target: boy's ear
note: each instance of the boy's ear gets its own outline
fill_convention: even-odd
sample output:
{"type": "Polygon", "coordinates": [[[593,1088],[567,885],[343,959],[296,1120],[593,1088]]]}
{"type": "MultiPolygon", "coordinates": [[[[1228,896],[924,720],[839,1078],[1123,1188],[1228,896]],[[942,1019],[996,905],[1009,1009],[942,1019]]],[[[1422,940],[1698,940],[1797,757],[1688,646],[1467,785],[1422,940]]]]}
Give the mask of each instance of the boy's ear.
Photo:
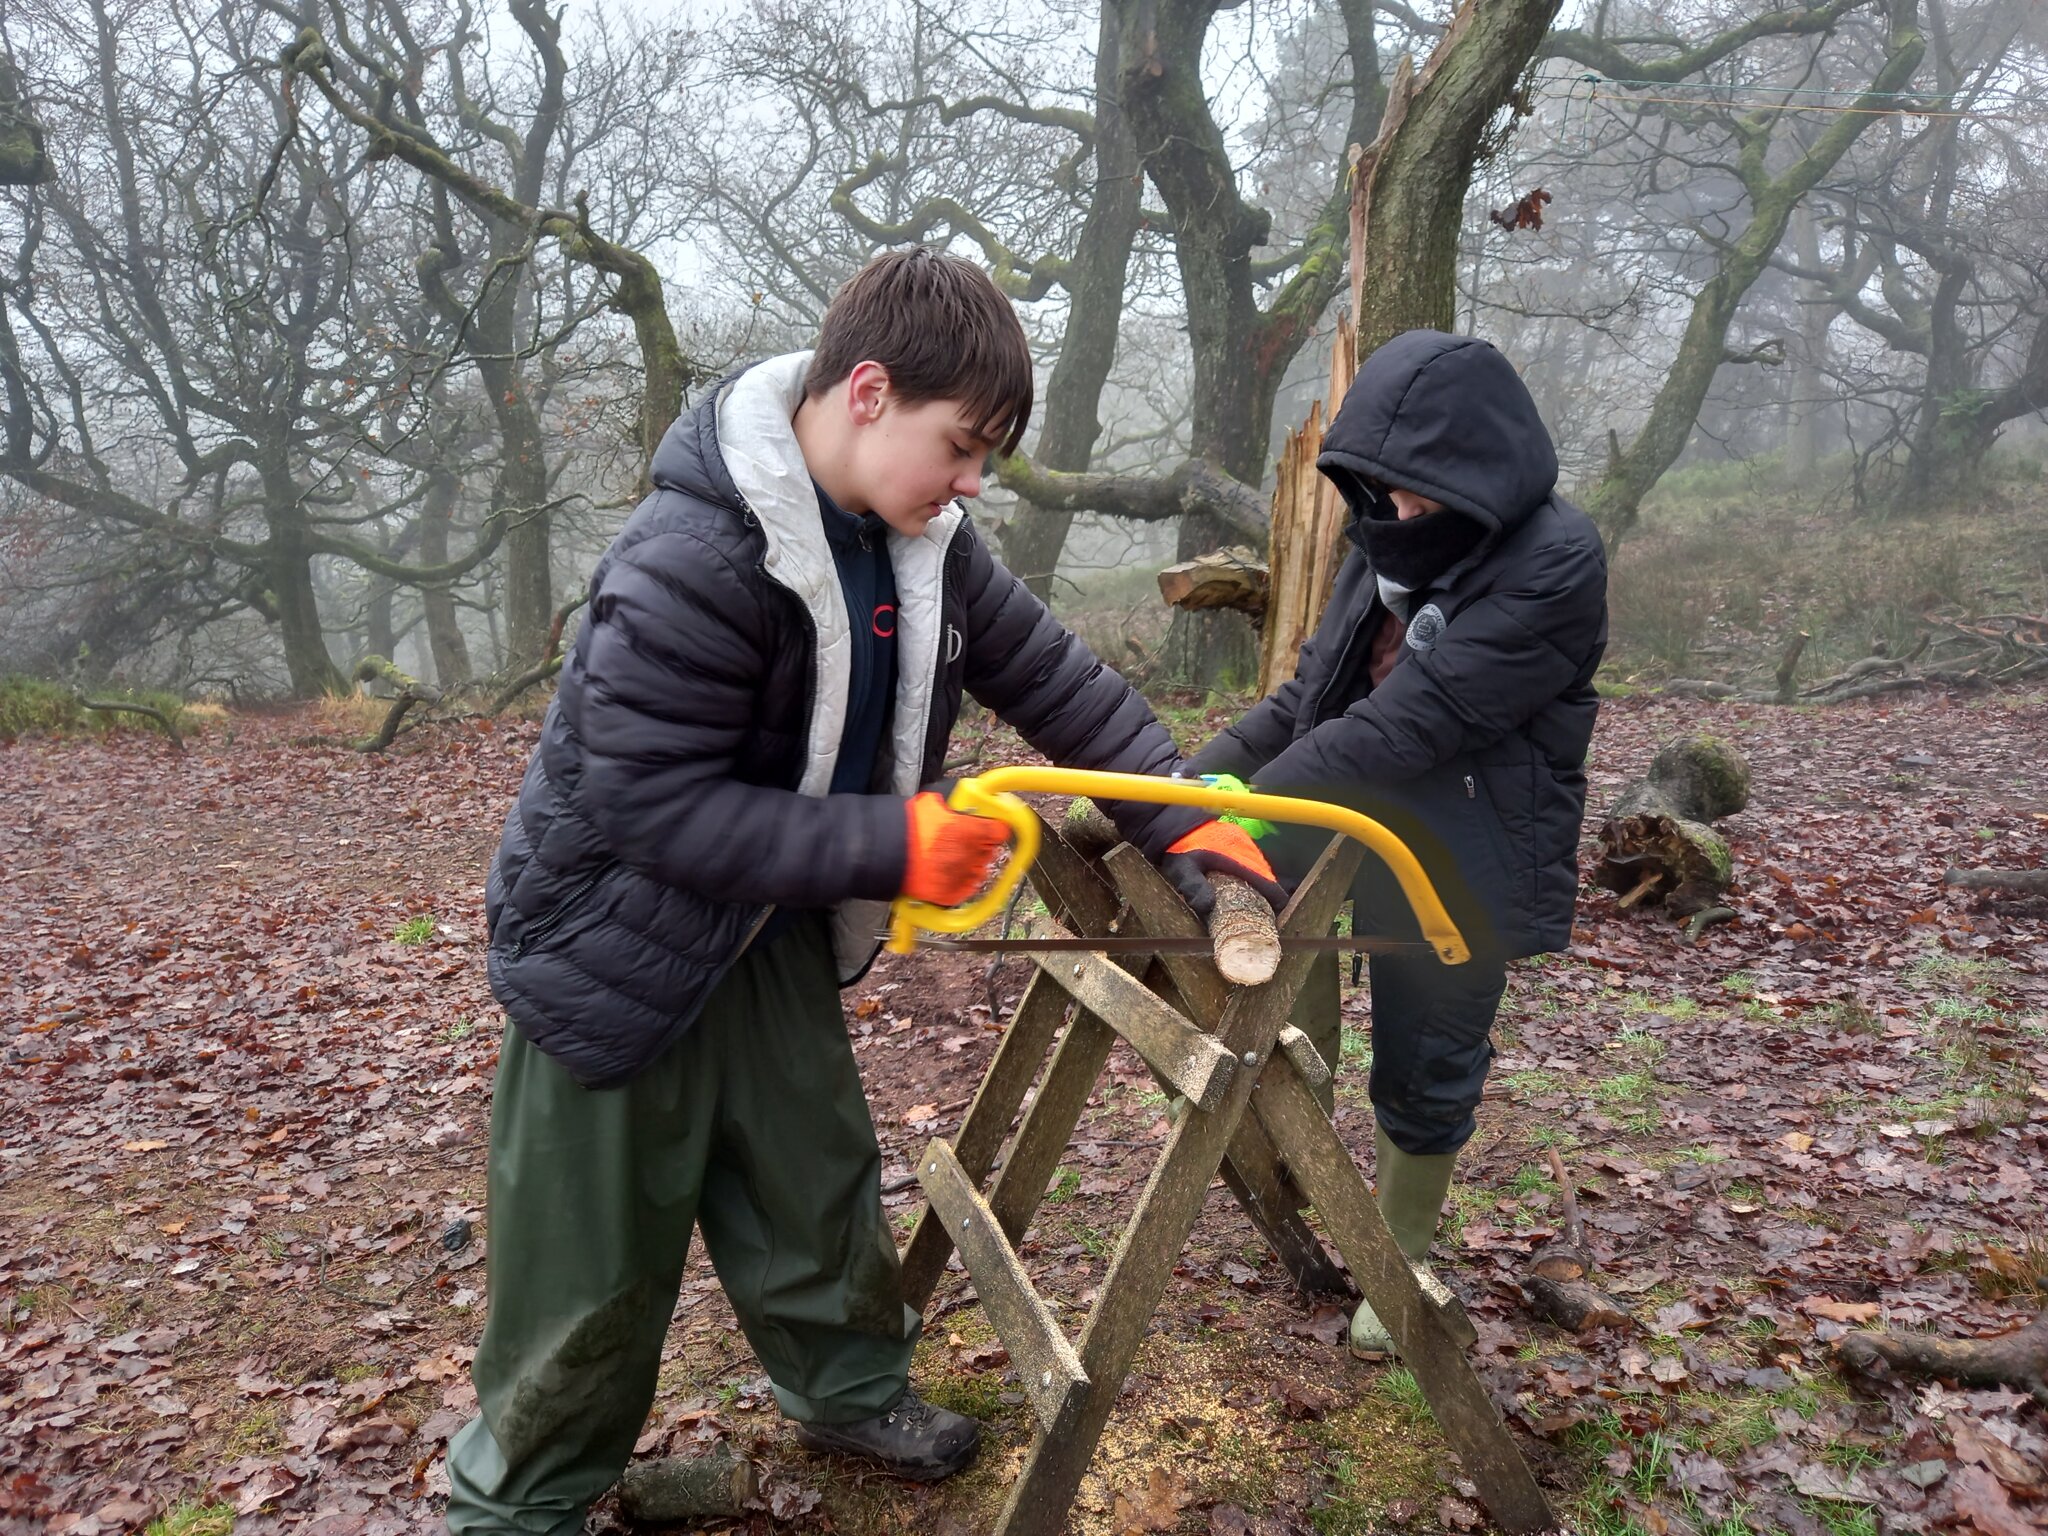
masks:
{"type": "Polygon", "coordinates": [[[855,365],[847,380],[849,414],[855,426],[871,425],[883,412],[891,396],[891,382],[885,365],[872,360],[863,360],[855,365]]]}

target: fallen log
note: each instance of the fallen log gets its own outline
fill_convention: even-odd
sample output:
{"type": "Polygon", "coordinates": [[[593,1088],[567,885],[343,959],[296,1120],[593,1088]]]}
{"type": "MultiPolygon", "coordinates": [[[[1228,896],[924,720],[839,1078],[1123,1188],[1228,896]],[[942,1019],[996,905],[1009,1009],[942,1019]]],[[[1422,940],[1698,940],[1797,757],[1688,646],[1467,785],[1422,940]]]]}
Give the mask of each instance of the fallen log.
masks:
{"type": "Polygon", "coordinates": [[[635,1523],[670,1524],[707,1517],[734,1517],[742,1515],[759,1493],[758,1477],[751,1461],[736,1454],[727,1443],[719,1442],[700,1455],[658,1458],[630,1463],[618,1481],[620,1510],[635,1523]]]}
{"type": "Polygon", "coordinates": [[[1746,807],[1752,782],[1747,761],[1733,745],[1701,733],[1669,742],[1655,755],[1644,777],[1622,790],[1599,834],[1600,858],[1594,877],[1597,884],[1622,894],[1623,909],[1647,902],[1683,919],[1715,907],[1733,875],[1729,845],[1707,824],[1746,807]]]}
{"type": "Polygon", "coordinates": [[[2048,897],[2048,868],[2025,870],[2010,870],[1951,867],[1945,871],[1943,878],[1945,884],[1959,888],[2003,893],[2048,897]]]}
{"type": "Polygon", "coordinates": [[[1847,1334],[1834,1345],[1837,1358],[1849,1370],[1868,1376],[1879,1376],[1885,1368],[1901,1376],[1949,1380],[1965,1386],[2009,1386],[2029,1392],[2042,1406],[2048,1406],[2048,1311],[2021,1328],[1988,1340],[1949,1340],[1918,1332],[1860,1331],[1847,1334]]]}
{"type": "Polygon", "coordinates": [[[353,750],[365,753],[382,752],[391,745],[406,714],[419,702],[438,702],[442,696],[439,690],[415,679],[384,657],[372,654],[363,658],[352,673],[352,680],[361,683],[380,681],[397,690],[377,735],[350,744],[353,750]]]}
{"type": "Polygon", "coordinates": [[[178,753],[183,754],[185,750],[183,738],[173,717],[157,707],[130,702],[89,700],[81,697],[77,702],[87,710],[138,714],[153,720],[164,732],[178,753]]]}

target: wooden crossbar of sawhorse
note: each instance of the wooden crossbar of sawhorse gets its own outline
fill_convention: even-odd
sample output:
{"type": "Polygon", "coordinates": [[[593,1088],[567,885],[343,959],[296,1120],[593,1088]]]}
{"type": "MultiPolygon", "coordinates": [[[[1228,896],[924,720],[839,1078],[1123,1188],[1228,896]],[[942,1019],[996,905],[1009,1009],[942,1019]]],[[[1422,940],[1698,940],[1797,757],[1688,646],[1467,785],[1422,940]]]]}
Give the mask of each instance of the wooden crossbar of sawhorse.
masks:
{"type": "MultiPolygon", "coordinates": [[[[1055,1536],[1064,1529],[1077,1490],[1168,1280],[1218,1172],[1306,1290],[1334,1290],[1343,1282],[1299,1211],[1312,1204],[1356,1282],[1388,1328],[1444,1432],[1497,1523],[1511,1533],[1543,1531],[1555,1525],[1546,1500],[1454,1336],[1394,1240],[1311,1086],[1327,1068],[1287,1021],[1311,959],[1297,951],[1264,986],[1231,988],[1204,955],[1159,955],[1146,983],[1102,955],[1042,957],[954,1143],[935,1138],[917,1167],[928,1200],[903,1254],[905,1299],[921,1312],[956,1247],[992,1324],[1008,1349],[1038,1424],[995,1536],[1055,1536]],[[1077,1341],[1070,1341],[1032,1286],[1016,1253],[1117,1037],[1122,1037],[1187,1103],[1138,1202],[1077,1341]],[[980,1188],[1059,1028],[1072,1021],[986,1195],[980,1188]]],[[[1049,910],[1076,934],[1140,931],[1168,938],[1202,933],[1202,925],[1159,874],[1127,845],[1103,860],[1116,893],[1050,828],[1031,875],[1049,910]]],[[[1279,922],[1282,938],[1328,933],[1363,851],[1342,838],[1332,843],[1279,922]]]]}

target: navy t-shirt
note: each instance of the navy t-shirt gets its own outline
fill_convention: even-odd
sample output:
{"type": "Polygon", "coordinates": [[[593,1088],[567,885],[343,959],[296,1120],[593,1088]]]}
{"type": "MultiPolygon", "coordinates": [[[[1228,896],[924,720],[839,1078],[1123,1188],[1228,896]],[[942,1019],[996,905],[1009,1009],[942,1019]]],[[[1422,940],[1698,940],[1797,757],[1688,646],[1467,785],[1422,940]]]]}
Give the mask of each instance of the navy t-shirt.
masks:
{"type": "MultiPolygon", "coordinates": [[[[876,770],[891,723],[897,671],[897,589],[887,543],[887,526],[875,514],[854,515],[839,507],[821,487],[816,487],[822,521],[835,562],[849,620],[850,674],[846,715],[829,792],[863,794],[874,790],[876,770]]],[[[795,921],[795,911],[784,907],[773,914],[755,942],[765,943],[782,933],[795,921]]]]}
{"type": "Polygon", "coordinates": [[[851,651],[847,712],[830,789],[832,793],[867,793],[873,786],[876,764],[890,725],[897,670],[897,595],[893,568],[887,545],[887,526],[873,513],[857,516],[841,509],[820,486],[817,491],[825,532],[832,550],[849,619],[851,651]]]}

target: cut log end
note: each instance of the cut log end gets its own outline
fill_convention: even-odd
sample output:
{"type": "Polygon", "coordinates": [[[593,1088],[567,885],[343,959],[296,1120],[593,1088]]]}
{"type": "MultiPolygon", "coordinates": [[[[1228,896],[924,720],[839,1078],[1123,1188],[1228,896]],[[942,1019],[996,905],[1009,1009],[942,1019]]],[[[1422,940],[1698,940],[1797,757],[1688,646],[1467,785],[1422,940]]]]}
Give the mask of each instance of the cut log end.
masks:
{"type": "Polygon", "coordinates": [[[1247,547],[1234,545],[1161,570],[1158,579],[1161,595],[1169,605],[1190,610],[1229,608],[1245,612],[1255,623],[1263,618],[1268,602],[1270,574],[1266,563],[1247,547]]]}
{"type": "Polygon", "coordinates": [[[1262,985],[1274,976],[1282,956],[1273,909],[1254,888],[1232,876],[1213,873],[1208,876],[1214,895],[1214,905],[1208,923],[1216,966],[1227,981],[1240,986],[1262,985]]]}

